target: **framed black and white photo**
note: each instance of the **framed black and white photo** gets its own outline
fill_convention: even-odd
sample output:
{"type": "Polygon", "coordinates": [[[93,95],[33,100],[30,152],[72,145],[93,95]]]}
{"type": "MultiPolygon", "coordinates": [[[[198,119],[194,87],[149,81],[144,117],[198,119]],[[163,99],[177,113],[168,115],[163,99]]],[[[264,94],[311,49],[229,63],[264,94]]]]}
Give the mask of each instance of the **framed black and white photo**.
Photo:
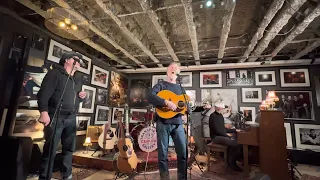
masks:
{"type": "Polygon", "coordinates": [[[61,57],[63,53],[70,51],[72,51],[72,49],[51,39],[50,42],[48,54],[47,59],[56,63],[59,63],[61,57]]]}
{"type": "Polygon", "coordinates": [[[220,71],[216,71],[212,72],[200,72],[200,87],[222,87],[222,72],[220,71]]]}
{"type": "Polygon", "coordinates": [[[108,90],[106,89],[101,88],[97,88],[96,103],[97,104],[102,105],[106,105],[107,103],[108,94],[108,90]]]}
{"type": "Polygon", "coordinates": [[[82,79],[81,80],[83,85],[90,85],[90,78],[91,80],[90,75],[82,73],[83,72],[76,72],[75,74],[76,78],[82,79]]]}
{"type": "Polygon", "coordinates": [[[191,101],[196,102],[196,90],[186,90],[186,94],[189,96],[190,100],[191,101]]]}
{"type": "Polygon", "coordinates": [[[212,105],[213,105],[217,102],[220,101],[225,104],[224,105],[229,107],[231,106],[232,113],[236,113],[238,110],[237,91],[237,89],[201,89],[201,101],[202,103],[206,103],[208,102],[212,105]]]}
{"type": "Polygon", "coordinates": [[[132,79],[131,82],[130,94],[130,98],[129,103],[130,103],[130,107],[146,107],[149,105],[148,98],[148,94],[150,90],[151,86],[151,80],[149,79],[132,79]]]}
{"type": "Polygon", "coordinates": [[[314,77],[315,83],[316,96],[317,102],[317,106],[320,107],[320,76],[316,76],[314,77]]]}
{"type": "Polygon", "coordinates": [[[253,71],[251,70],[229,70],[228,72],[227,70],[226,76],[227,86],[253,86],[254,81],[253,77],[254,79],[253,71]]]}
{"type": "Polygon", "coordinates": [[[78,71],[82,72],[86,74],[90,74],[91,66],[91,59],[89,57],[85,56],[78,52],[78,53],[82,55],[82,63],[80,63],[80,68],[79,66],[78,71]]]}
{"type": "Polygon", "coordinates": [[[255,72],[255,76],[256,86],[271,86],[276,85],[275,71],[258,71],[260,72],[255,72]]]}
{"type": "Polygon", "coordinates": [[[290,123],[284,123],[285,130],[286,132],[286,136],[287,148],[292,148],[293,147],[292,140],[291,128],[290,123]]]}
{"type": "Polygon", "coordinates": [[[109,71],[108,73],[108,71],[97,66],[93,65],[91,84],[106,88],[108,88],[109,71]]]}
{"type": "Polygon", "coordinates": [[[320,152],[320,125],[306,124],[294,124],[295,130],[296,143],[296,147],[300,149],[306,149],[319,150],[320,152]]]}
{"type": "Polygon", "coordinates": [[[279,97],[279,101],[275,103],[275,108],[283,112],[284,114],[285,119],[304,120],[315,120],[314,118],[314,114],[311,91],[275,91],[275,94],[279,97]]]}
{"type": "Polygon", "coordinates": [[[130,123],[134,123],[145,122],[146,118],[147,109],[130,109],[131,116],[130,121],[130,123]]]}
{"type": "Polygon", "coordinates": [[[79,113],[93,113],[94,109],[95,100],[96,94],[96,88],[85,85],[82,86],[82,91],[84,91],[86,92],[86,96],[84,100],[80,103],[79,108],[79,113]]]}
{"type": "Polygon", "coordinates": [[[102,124],[102,125],[107,123],[110,119],[111,121],[111,113],[109,109],[109,107],[97,105],[96,109],[95,122],[94,124],[96,125],[100,124],[98,125],[102,124]]]}
{"type": "Polygon", "coordinates": [[[280,71],[281,87],[308,87],[310,86],[309,73],[308,69],[281,69],[280,71]]]}
{"type": "Polygon", "coordinates": [[[262,102],[262,95],[261,88],[242,88],[242,102],[254,102],[258,103],[262,102]]]}
{"type": "Polygon", "coordinates": [[[179,83],[181,79],[181,83],[182,87],[192,87],[192,72],[183,72],[179,74],[181,76],[177,78],[177,83],[179,83]]]}
{"type": "Polygon", "coordinates": [[[3,132],[4,126],[4,125],[7,115],[8,110],[6,107],[3,111],[2,116],[0,123],[0,135],[1,137],[3,132]]]}
{"type": "Polygon", "coordinates": [[[38,122],[38,120],[40,117],[40,112],[37,110],[28,110],[18,109],[13,124],[12,132],[10,134],[13,136],[26,137],[30,137],[33,139],[38,139],[43,138],[44,133],[43,132],[44,126],[42,123],[38,122]]]}
{"type": "Polygon", "coordinates": [[[242,111],[244,116],[246,117],[246,122],[251,123],[251,122],[253,123],[255,122],[256,114],[256,108],[254,107],[240,107],[240,111],[242,111]]]}
{"type": "Polygon", "coordinates": [[[153,75],[152,78],[152,87],[156,85],[158,83],[162,81],[167,79],[167,75],[153,75]]]}
{"type": "Polygon", "coordinates": [[[44,51],[45,42],[45,38],[42,36],[36,33],[34,33],[32,38],[32,42],[31,47],[40,51],[44,51]]]}
{"type": "Polygon", "coordinates": [[[117,124],[119,121],[120,120],[124,123],[125,123],[124,120],[124,108],[113,108],[112,119],[112,124],[117,124]]]}
{"type": "Polygon", "coordinates": [[[90,125],[91,117],[92,116],[77,116],[76,119],[76,126],[77,132],[76,130],[76,135],[85,135],[87,131],[88,126],[90,125]]]}

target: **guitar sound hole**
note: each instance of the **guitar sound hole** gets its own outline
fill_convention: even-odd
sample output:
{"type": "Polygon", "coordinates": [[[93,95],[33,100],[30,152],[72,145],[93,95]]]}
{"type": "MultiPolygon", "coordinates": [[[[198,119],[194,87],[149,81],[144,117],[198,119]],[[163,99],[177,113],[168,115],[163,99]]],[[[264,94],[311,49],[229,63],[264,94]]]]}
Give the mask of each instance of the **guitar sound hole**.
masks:
{"type": "Polygon", "coordinates": [[[128,146],[126,145],[124,145],[123,148],[124,151],[127,151],[128,150],[128,146]]]}
{"type": "Polygon", "coordinates": [[[178,103],[178,107],[182,108],[186,105],[185,104],[183,101],[179,101],[178,103]]]}

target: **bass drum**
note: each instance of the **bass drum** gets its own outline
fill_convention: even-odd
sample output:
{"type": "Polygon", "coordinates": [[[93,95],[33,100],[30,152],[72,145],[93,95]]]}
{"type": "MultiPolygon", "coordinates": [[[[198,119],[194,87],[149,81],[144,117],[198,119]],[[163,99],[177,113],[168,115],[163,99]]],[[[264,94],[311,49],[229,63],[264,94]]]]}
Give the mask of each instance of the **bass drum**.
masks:
{"type": "Polygon", "coordinates": [[[143,151],[146,152],[151,152],[156,150],[157,148],[157,135],[156,128],[151,126],[148,126],[144,128],[139,132],[138,139],[139,148],[143,151]]]}
{"type": "Polygon", "coordinates": [[[132,138],[134,143],[134,147],[135,149],[139,149],[138,141],[138,137],[141,130],[147,126],[143,124],[137,124],[139,125],[135,125],[132,129],[130,133],[130,134],[132,138]]]}

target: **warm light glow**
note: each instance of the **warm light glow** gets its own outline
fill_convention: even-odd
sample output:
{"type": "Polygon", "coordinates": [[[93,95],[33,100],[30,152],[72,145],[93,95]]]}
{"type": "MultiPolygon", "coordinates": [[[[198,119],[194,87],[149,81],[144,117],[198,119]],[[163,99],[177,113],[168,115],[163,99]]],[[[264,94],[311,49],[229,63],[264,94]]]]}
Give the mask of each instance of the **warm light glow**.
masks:
{"type": "Polygon", "coordinates": [[[209,0],[206,2],[206,6],[209,7],[212,5],[212,1],[210,0],[209,0]]]}
{"type": "Polygon", "coordinates": [[[273,91],[269,91],[268,94],[269,99],[270,98],[274,98],[275,96],[275,92],[273,91]]]}
{"type": "Polygon", "coordinates": [[[73,30],[77,30],[79,28],[75,25],[71,25],[71,27],[73,30]]]}
{"type": "Polygon", "coordinates": [[[91,138],[89,137],[87,137],[85,141],[85,144],[87,144],[91,143],[91,138]]]}
{"type": "Polygon", "coordinates": [[[71,20],[67,18],[63,21],[67,24],[71,24],[71,20]]]}
{"type": "Polygon", "coordinates": [[[63,22],[60,22],[59,25],[59,26],[63,28],[67,25],[63,22]]]}
{"type": "Polygon", "coordinates": [[[291,74],[296,74],[296,72],[292,72],[291,74]]]}

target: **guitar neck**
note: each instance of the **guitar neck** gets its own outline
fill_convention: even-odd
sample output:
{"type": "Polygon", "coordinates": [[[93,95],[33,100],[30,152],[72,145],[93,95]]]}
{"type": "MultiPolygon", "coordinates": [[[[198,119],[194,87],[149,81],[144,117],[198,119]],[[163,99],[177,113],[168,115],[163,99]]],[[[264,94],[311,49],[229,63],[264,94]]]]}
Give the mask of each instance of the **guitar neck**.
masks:
{"type": "Polygon", "coordinates": [[[129,129],[129,110],[127,106],[126,107],[124,111],[125,111],[124,117],[125,121],[125,131],[126,133],[125,134],[126,136],[130,136],[129,129]]]}

